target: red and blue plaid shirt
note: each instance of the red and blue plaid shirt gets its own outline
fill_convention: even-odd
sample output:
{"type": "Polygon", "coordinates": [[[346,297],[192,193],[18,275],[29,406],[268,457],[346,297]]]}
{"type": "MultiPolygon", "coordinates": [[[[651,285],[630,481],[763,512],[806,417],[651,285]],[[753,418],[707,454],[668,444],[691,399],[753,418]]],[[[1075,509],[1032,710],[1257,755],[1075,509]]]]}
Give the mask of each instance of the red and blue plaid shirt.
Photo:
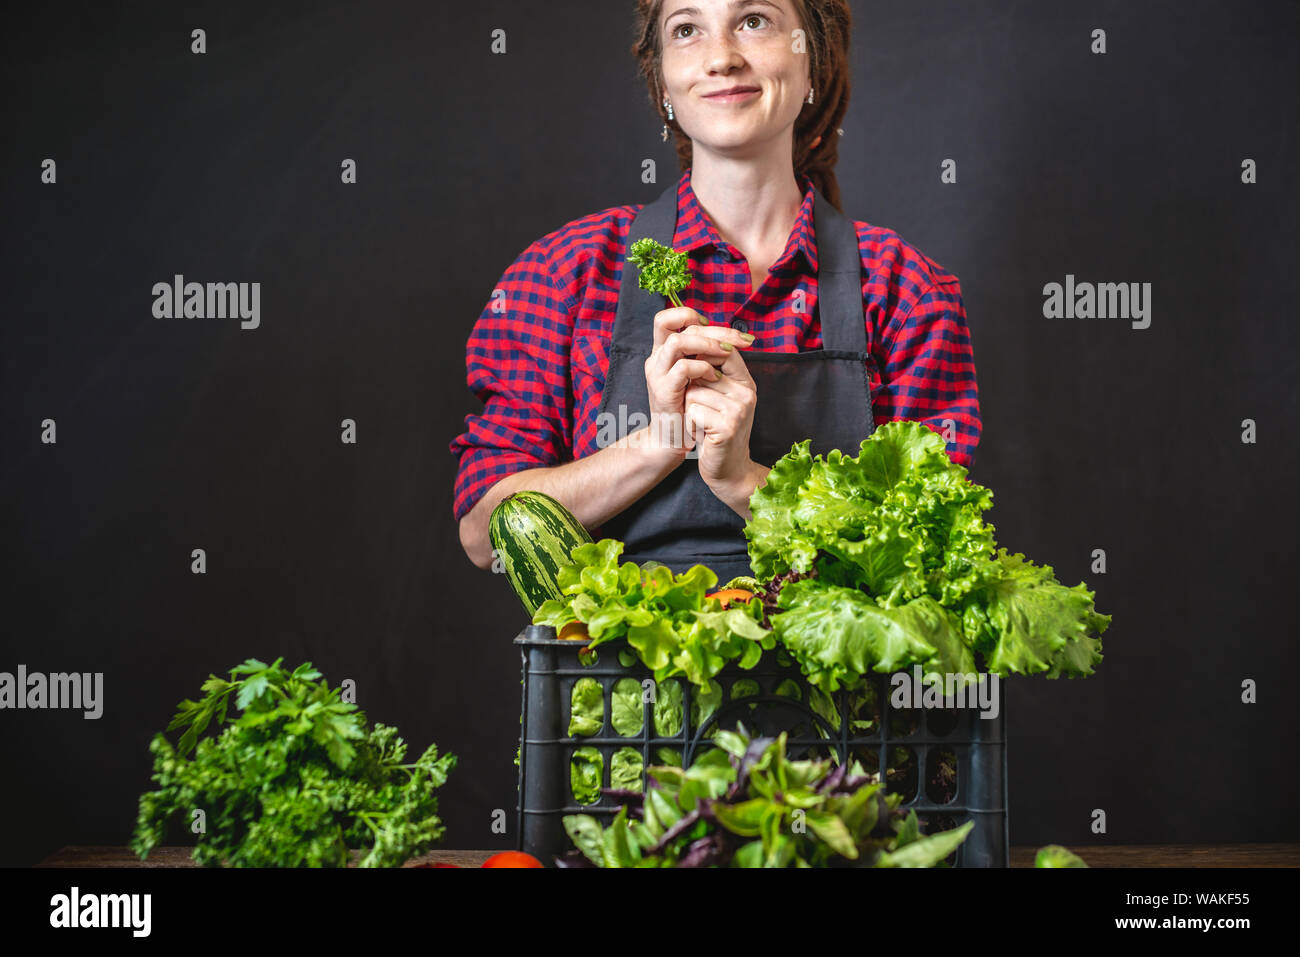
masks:
{"type": "MultiPolygon", "coordinates": [[[[465,416],[466,431],[450,442],[449,450],[460,458],[452,508],[458,522],[496,481],[517,471],[560,464],[597,452],[596,416],[604,386],[628,232],[640,205],[623,205],[576,219],[530,244],[506,270],[473,329],[467,344],[468,388],[485,404],[481,414],[465,416]]],[[[975,368],[958,278],[886,228],[855,221],[864,266],[863,297],[874,421],[918,420],[943,435],[946,419],[956,424],[947,450],[955,463],[972,466],[981,428],[975,368]]],[[[812,182],[800,174],[804,199],[788,244],[761,287],[751,295],[750,268],[736,248],[722,239],[699,205],[686,170],[678,182],[678,220],[672,248],[690,253],[692,281],[681,295],[683,302],[717,324],[743,318],[756,339],[748,351],[798,352],[821,348],[812,182]]]]}

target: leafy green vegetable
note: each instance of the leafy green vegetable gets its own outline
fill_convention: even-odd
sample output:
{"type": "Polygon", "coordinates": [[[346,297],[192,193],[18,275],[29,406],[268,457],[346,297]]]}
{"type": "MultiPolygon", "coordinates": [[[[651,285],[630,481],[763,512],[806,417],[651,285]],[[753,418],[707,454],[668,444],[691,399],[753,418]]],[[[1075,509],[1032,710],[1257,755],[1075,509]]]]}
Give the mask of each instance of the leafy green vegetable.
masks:
{"type": "Polygon", "coordinates": [[[570,778],[572,794],[576,802],[581,805],[595,804],[600,798],[604,765],[603,757],[597,747],[585,746],[575,750],[570,763],[570,778]]]}
{"type": "MultiPolygon", "coordinates": [[[[717,681],[710,679],[705,686],[700,688],[694,687],[690,688],[691,698],[691,711],[692,733],[698,732],[717,710],[721,703],[722,697],[722,687],[717,681]]],[[[705,739],[715,737],[717,731],[716,727],[711,727],[704,735],[705,739]]]]}
{"type": "Polygon", "coordinates": [[[633,678],[621,678],[613,687],[611,695],[611,706],[612,710],[611,725],[620,736],[630,737],[639,734],[644,724],[644,706],[642,684],[633,678]]]}
{"type": "Polygon", "coordinates": [[[791,698],[798,701],[802,701],[803,693],[800,683],[792,679],[783,679],[774,690],[775,695],[791,698]]]}
{"type": "Polygon", "coordinates": [[[570,722],[568,732],[569,736],[591,736],[597,734],[603,726],[604,716],[603,692],[599,683],[594,678],[584,677],[576,681],[571,692],[570,722]]]}
{"type": "Polygon", "coordinates": [[[684,305],[678,294],[690,285],[689,256],[684,252],[679,253],[647,236],[632,243],[627,256],[627,261],[639,267],[638,283],[640,288],[665,296],[677,307],[684,305]]]}
{"type": "Polygon", "coordinates": [[[598,862],[596,866],[605,867],[602,828],[595,818],[585,815],[571,815],[563,817],[563,823],[570,838],[586,857],[594,862],[598,862]]]}
{"type": "Polygon", "coordinates": [[[682,753],[679,749],[663,746],[656,748],[655,756],[660,765],[676,767],[680,768],[683,763],[682,753]]]}
{"type": "Polygon", "coordinates": [[[611,757],[610,788],[631,791],[641,791],[643,783],[643,760],[640,752],[631,747],[621,747],[611,757]]]}
{"type": "Polygon", "coordinates": [[[1100,637],[1112,619],[1095,611],[1092,594],[1082,583],[1070,589],[1057,582],[1051,569],[995,547],[992,527],[981,516],[992,504],[992,492],[968,480],[966,470],[948,458],[942,438],[920,422],[897,421],[882,424],[863,442],[855,458],[836,450],[813,457],[808,439],[793,445],[749,500],[752,516],[745,529],[754,574],[767,582],[785,577],[767,620],[814,685],[825,691],[857,686],[868,671],[891,672],[921,665],[925,682],[942,681],[945,674],[974,674],[980,664],[996,675],[1046,673],[1048,677],[1087,675],[1101,659],[1100,637]]]}
{"type": "Polygon", "coordinates": [[[945,673],[966,674],[975,672],[974,656],[964,643],[959,620],[926,595],[898,608],[882,608],[862,591],[807,579],[786,584],[778,601],[785,612],[772,616],[772,624],[783,644],[799,662],[810,683],[831,693],[841,686],[856,687],[863,684],[863,676],[872,670],[887,673],[903,670],[915,663],[924,663],[923,677],[937,671],[941,682],[945,673]]]}
{"type": "MultiPolygon", "coordinates": [[[[869,733],[874,726],[877,709],[877,696],[875,686],[869,682],[864,682],[860,687],[852,691],[845,692],[845,706],[849,719],[850,734],[869,733]]],[[[826,720],[832,730],[838,732],[840,727],[840,714],[837,696],[830,695],[813,685],[809,690],[809,705],[816,714],[826,720]]],[[[818,724],[818,733],[825,737],[826,731],[818,724]]]]}
{"type": "Polygon", "coordinates": [[[1049,679],[1064,674],[1091,674],[1095,664],[1101,662],[1100,641],[1091,634],[1104,632],[1111,618],[1095,613],[1092,594],[1082,583],[1069,589],[1055,581],[1051,566],[1036,567],[1021,554],[1009,555],[1001,549],[995,562],[1002,573],[975,596],[980,603],[970,602],[970,620],[979,622],[974,628],[976,642],[987,649],[990,670],[1000,674],[1046,672],[1049,679]]]}
{"type": "Polygon", "coordinates": [[[1039,849],[1036,855],[1034,864],[1034,868],[1084,868],[1088,866],[1085,862],[1066,847],[1059,845],[1048,845],[1039,849]]]}
{"type": "Polygon", "coordinates": [[[204,866],[261,867],[346,866],[350,850],[361,850],[361,867],[395,866],[430,847],[444,832],[433,791],[444,783],[457,758],[450,753],[439,757],[433,744],[414,763],[403,763],[407,746],[394,728],[378,723],[368,729],[366,715],[331,689],[309,662],[289,672],[281,667],[282,658],[269,665],[251,658],[230,671],[230,680],[209,676],[200,701],[183,700],[166,731],[185,729],[174,748],[164,734],[155,735],[150,744],[158,790],[142,794],[131,847],[142,859],[166,838],[168,825],[177,814],[186,819],[197,808],[206,812],[206,830],[200,834],[192,859],[204,866]],[[213,719],[226,726],[217,736],[199,739],[213,719]],[[231,695],[241,716],[226,723],[231,695]]]}
{"type": "Polygon", "coordinates": [[[974,825],[972,821],[948,831],[922,837],[915,811],[900,811],[901,796],[885,794],[875,775],[866,775],[857,762],[832,768],[830,761],[789,760],[786,751],[787,737],[750,739],[742,730],[718,732],[718,748],[702,755],[690,768],[656,767],[649,769],[651,783],[644,793],[627,801],[606,828],[588,815],[568,815],[563,821],[576,849],[558,860],[562,866],[629,867],[822,867],[827,866],[928,867],[940,865],[964,840],[974,825]]]}
{"type": "Polygon", "coordinates": [[[705,597],[717,582],[716,574],[702,564],[677,575],[658,563],[618,562],[625,543],[612,538],[581,545],[571,550],[572,564],[561,567],[556,576],[565,598],[547,600],[537,609],[532,623],[552,626],[558,631],[571,621],[584,621],[590,639],[587,650],[623,638],[659,682],[680,675],[701,688],[730,661],[747,670],[757,664],[763,650],[775,647],[775,635],[761,624],[763,602],[758,598],[723,609],[719,600],[705,597]]]}
{"type": "Polygon", "coordinates": [[[683,696],[681,683],[672,679],[658,683],[653,708],[655,732],[660,737],[675,737],[681,734],[683,718],[683,696]]]}

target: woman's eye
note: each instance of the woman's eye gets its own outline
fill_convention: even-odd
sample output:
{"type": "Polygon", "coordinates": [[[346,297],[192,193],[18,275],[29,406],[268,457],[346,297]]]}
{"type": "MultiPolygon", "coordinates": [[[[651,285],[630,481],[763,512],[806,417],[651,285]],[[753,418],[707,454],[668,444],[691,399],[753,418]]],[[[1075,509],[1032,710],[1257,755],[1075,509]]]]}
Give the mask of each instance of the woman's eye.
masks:
{"type": "MultiPolygon", "coordinates": [[[[694,31],[694,25],[689,23],[679,23],[670,31],[670,38],[685,38],[691,35],[681,31],[694,31]]],[[[761,27],[767,24],[768,19],[765,15],[755,14],[748,14],[742,22],[747,26],[753,25],[757,21],[756,29],[761,27]]]]}

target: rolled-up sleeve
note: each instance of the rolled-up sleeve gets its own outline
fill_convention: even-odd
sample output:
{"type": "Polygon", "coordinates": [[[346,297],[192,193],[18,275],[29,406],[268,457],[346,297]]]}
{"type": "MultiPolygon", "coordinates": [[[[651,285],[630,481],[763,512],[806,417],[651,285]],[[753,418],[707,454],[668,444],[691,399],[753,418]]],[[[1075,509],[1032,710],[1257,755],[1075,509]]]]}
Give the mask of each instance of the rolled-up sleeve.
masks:
{"type": "Polygon", "coordinates": [[[922,422],[946,439],[949,457],[960,466],[972,467],[982,427],[972,346],[958,279],[950,274],[946,280],[929,283],[911,308],[890,325],[885,342],[880,390],[872,400],[876,421],[911,420],[922,422]]]}
{"type": "Polygon", "coordinates": [[[466,349],[467,384],[472,393],[483,402],[483,412],[465,416],[466,430],[450,442],[449,450],[459,461],[453,496],[453,515],[458,522],[497,481],[513,472],[558,464],[572,458],[572,399],[568,361],[572,330],[573,304],[557,290],[544,241],[540,240],[527,247],[503,274],[471,332],[466,349]]]}

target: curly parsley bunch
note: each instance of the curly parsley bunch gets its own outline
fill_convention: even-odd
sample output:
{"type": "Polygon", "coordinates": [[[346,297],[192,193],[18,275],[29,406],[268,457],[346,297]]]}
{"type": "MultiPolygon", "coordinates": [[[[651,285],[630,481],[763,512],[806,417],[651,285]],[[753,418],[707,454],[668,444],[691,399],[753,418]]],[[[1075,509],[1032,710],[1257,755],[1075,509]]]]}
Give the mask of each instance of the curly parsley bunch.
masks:
{"type": "Polygon", "coordinates": [[[647,236],[632,243],[627,256],[629,262],[639,267],[638,283],[640,288],[665,296],[677,307],[684,305],[677,294],[690,285],[689,258],[686,252],[676,252],[647,236]]]}

